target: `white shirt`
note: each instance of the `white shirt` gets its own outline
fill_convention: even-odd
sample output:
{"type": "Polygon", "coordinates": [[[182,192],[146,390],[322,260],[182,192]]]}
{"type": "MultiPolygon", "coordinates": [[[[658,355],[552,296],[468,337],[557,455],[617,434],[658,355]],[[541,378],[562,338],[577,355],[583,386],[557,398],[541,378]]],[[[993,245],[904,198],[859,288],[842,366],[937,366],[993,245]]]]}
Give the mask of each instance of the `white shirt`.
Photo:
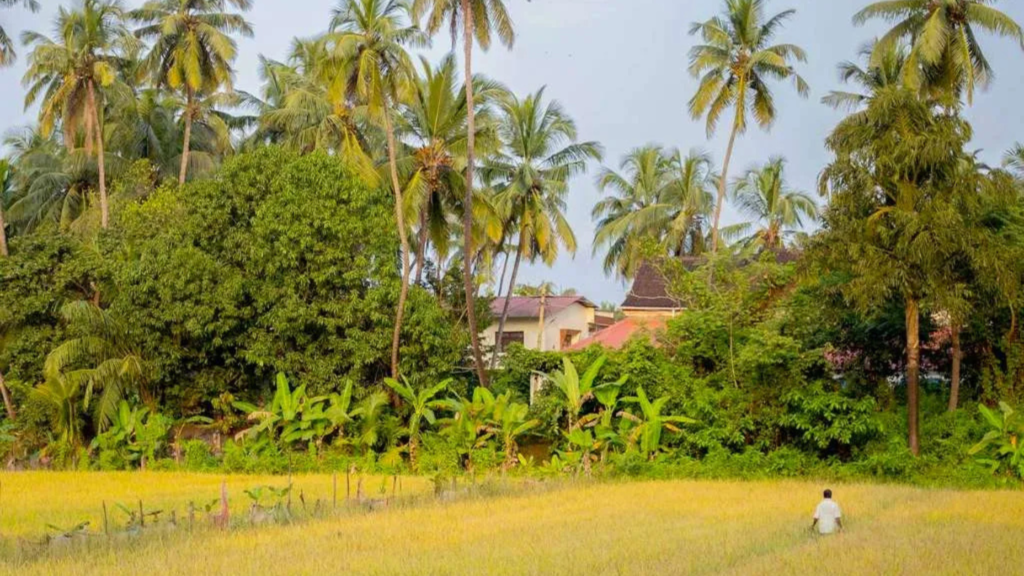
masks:
{"type": "Polygon", "coordinates": [[[824,499],[817,507],[814,514],[814,518],[818,521],[818,528],[819,534],[825,535],[835,533],[837,526],[837,520],[841,519],[841,510],[839,505],[834,501],[830,499],[824,499]]]}

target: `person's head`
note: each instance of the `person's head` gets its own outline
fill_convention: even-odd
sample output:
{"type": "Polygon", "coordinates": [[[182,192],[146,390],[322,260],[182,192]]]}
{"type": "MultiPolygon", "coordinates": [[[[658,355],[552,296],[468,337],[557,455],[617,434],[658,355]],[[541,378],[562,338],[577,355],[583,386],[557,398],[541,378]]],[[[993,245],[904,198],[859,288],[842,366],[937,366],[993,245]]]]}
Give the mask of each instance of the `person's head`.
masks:
{"type": "Polygon", "coordinates": [[[823,494],[825,499],[831,499],[832,497],[832,491],[829,489],[825,489],[823,494]]]}

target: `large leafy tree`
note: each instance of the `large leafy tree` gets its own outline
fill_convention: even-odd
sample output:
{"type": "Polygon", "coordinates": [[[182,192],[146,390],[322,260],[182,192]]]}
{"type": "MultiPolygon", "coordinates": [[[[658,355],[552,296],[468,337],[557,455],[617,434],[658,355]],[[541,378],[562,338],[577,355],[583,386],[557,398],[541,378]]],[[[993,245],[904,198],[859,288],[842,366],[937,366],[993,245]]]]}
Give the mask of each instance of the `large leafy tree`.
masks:
{"type": "Polygon", "coordinates": [[[1024,50],[1024,32],[1012,18],[992,6],[996,0],[885,0],[872,3],[854,16],[854,23],[861,24],[874,19],[882,19],[893,23],[893,27],[876,43],[873,55],[873,64],[878,66],[894,46],[908,40],[911,46],[902,74],[903,81],[913,90],[926,90],[936,87],[959,94],[966,93],[967,103],[972,103],[976,86],[987,87],[994,73],[976,36],[979,30],[1018,41],[1024,50]]]}
{"type": "MultiPolygon", "coordinates": [[[[473,78],[472,58],[474,42],[484,51],[489,49],[494,33],[504,46],[511,48],[515,39],[514,26],[503,0],[413,0],[412,9],[416,21],[426,14],[426,31],[432,35],[443,29],[450,30],[453,46],[456,42],[458,34],[462,33],[465,79],[473,78]]],[[[467,105],[467,147],[463,218],[463,276],[467,314],[472,340],[474,359],[480,381],[486,385],[487,375],[481,352],[474,300],[476,292],[473,269],[475,251],[473,245],[473,206],[475,177],[476,129],[474,83],[468,81],[464,83],[467,105]]]]}
{"type": "Polygon", "coordinates": [[[824,230],[812,246],[823,254],[825,263],[848,278],[841,288],[847,300],[866,310],[879,309],[895,298],[904,308],[906,342],[905,351],[909,446],[914,455],[920,451],[919,424],[920,320],[924,304],[940,303],[953,288],[946,263],[977,254],[989,254],[979,237],[980,228],[971,224],[972,214],[977,214],[976,171],[972,158],[963,152],[970,135],[969,125],[956,116],[940,112],[908,88],[892,87],[879,90],[869,103],[865,116],[841,123],[826,141],[835,158],[822,174],[822,191],[830,195],[830,204],[824,215],[824,230]]]}
{"type": "Polygon", "coordinates": [[[63,127],[65,145],[72,146],[78,136],[84,133],[84,147],[89,154],[95,149],[97,164],[102,228],[109,227],[109,211],[107,195],[104,145],[103,102],[103,89],[115,84],[121,60],[117,55],[118,50],[135,44],[122,22],[123,12],[120,3],[114,0],[83,0],[78,9],[71,10],[61,7],[55,21],[58,37],[54,40],[35,32],[23,33],[23,43],[33,46],[24,80],[29,87],[25,102],[27,108],[41,98],[40,129],[46,137],[58,123],[63,127]]]}
{"type": "MultiPolygon", "coordinates": [[[[16,55],[13,42],[1,25],[0,28],[0,67],[7,66],[14,62],[16,55]]],[[[0,0],[0,8],[6,8],[20,4],[34,12],[38,11],[39,7],[37,0],[0,0]]]]}
{"type": "Polygon", "coordinates": [[[404,211],[403,191],[398,173],[397,148],[393,116],[400,101],[410,93],[414,80],[414,67],[405,46],[423,44],[425,40],[418,28],[408,25],[405,19],[406,6],[396,0],[345,0],[336,12],[332,26],[336,51],[346,69],[347,77],[347,91],[366,105],[369,116],[384,126],[386,135],[387,161],[395,202],[394,209],[401,248],[402,278],[393,334],[391,362],[392,379],[398,377],[401,328],[411,277],[411,253],[404,211]]]}
{"type": "Polygon", "coordinates": [[[232,67],[238,48],[230,35],[234,33],[252,36],[252,27],[241,14],[227,12],[228,6],[247,11],[251,5],[251,0],[152,0],[129,14],[132,19],[144,25],[134,33],[141,38],[155,41],[145,61],[145,67],[152,75],[154,83],[183,94],[182,121],[184,125],[179,184],[183,184],[188,176],[190,164],[190,151],[193,123],[209,116],[210,108],[202,104],[223,88],[231,91],[233,71],[232,67]]]}
{"type": "Polygon", "coordinates": [[[589,160],[600,160],[603,148],[596,142],[579,142],[576,125],[557,101],[546,103],[542,89],[522,99],[514,96],[505,97],[500,106],[502,113],[499,132],[503,145],[501,150],[486,161],[483,170],[484,180],[493,184],[496,190],[495,204],[507,223],[506,228],[517,232],[518,239],[510,282],[499,323],[496,342],[501,343],[513,288],[523,258],[533,261],[539,259],[549,266],[553,265],[563,247],[572,255],[576,249],[576,238],[565,215],[569,179],[585,172],[589,160]]]}
{"type": "Polygon", "coordinates": [[[729,141],[724,160],[712,225],[712,251],[717,252],[719,245],[719,231],[721,212],[727,193],[727,178],[737,136],[746,131],[750,114],[762,129],[769,129],[776,119],[777,111],[769,81],[792,79],[799,94],[805,97],[810,90],[803,78],[794,70],[793,61],[806,61],[804,49],[792,44],[771,44],[785,22],[795,14],[795,10],[787,10],[770,17],[765,12],[767,0],[725,0],[723,13],[705,22],[692,24],[690,33],[701,37],[703,43],[694,47],[690,53],[690,73],[700,80],[699,88],[689,103],[689,112],[694,119],[706,117],[706,127],[709,138],[714,133],[723,114],[732,107],[734,114],[729,141]]]}
{"type": "Polygon", "coordinates": [[[785,177],[786,159],[780,157],[772,159],[763,166],[751,169],[734,184],[734,196],[736,204],[741,212],[755,221],[751,225],[755,228],[746,239],[747,243],[773,250],[783,248],[786,235],[791,235],[808,223],[818,219],[818,208],[813,198],[806,193],[790,188],[785,177]]]}
{"type": "Polygon", "coordinates": [[[665,150],[658,146],[648,146],[632,151],[622,160],[619,173],[607,167],[599,176],[597,182],[599,189],[611,194],[595,205],[593,216],[598,222],[593,249],[607,248],[604,265],[606,272],[614,271],[625,278],[631,277],[642,263],[648,242],[656,242],[661,250],[673,256],[698,255],[705,250],[707,234],[705,227],[714,206],[714,189],[718,178],[709,155],[695,150],[684,156],[681,152],[665,150]]]}

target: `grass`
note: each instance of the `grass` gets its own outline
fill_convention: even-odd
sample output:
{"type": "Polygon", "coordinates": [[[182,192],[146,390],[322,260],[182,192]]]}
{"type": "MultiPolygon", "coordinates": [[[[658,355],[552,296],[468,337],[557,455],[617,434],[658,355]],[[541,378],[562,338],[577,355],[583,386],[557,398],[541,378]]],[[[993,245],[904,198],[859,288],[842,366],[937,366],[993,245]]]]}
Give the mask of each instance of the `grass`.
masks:
{"type": "MultiPolygon", "coordinates": [[[[804,574],[1000,574],[1024,565],[1024,492],[964,492],[867,485],[832,486],[845,512],[846,533],[822,539],[808,532],[811,511],[819,498],[821,485],[801,482],[717,482],[665,481],[570,486],[560,489],[387,510],[283,526],[242,529],[227,533],[209,530],[148,536],[132,544],[92,545],[88,549],[49,554],[24,564],[0,564],[0,573],[35,574],[159,573],[164,574],[304,574],[327,573],[392,574],[804,574]]],[[[34,490],[50,494],[48,498],[31,497],[23,506],[43,506],[39,513],[52,513],[60,474],[37,475],[34,490]]],[[[81,484],[100,486],[109,475],[81,474],[81,484]]],[[[197,485],[216,488],[219,476],[196,479],[197,485]]],[[[309,477],[310,486],[325,486],[323,478],[309,477]]],[[[182,498],[178,492],[164,489],[164,498],[182,498]]],[[[4,503],[11,501],[5,476],[4,503]]],[[[129,476],[113,476],[117,482],[130,483],[129,476]]],[[[9,503],[3,515],[14,514],[9,503]]],[[[231,485],[247,484],[234,477],[231,485]]]]}

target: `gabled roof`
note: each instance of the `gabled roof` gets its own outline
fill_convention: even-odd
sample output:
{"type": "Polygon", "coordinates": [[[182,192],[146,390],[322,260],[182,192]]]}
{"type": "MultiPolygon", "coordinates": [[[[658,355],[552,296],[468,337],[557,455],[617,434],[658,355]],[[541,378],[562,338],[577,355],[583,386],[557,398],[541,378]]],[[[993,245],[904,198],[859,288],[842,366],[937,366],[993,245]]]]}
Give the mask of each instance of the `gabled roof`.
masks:
{"type": "MultiPolygon", "coordinates": [[[[508,318],[539,318],[541,297],[519,297],[513,296],[509,302],[508,318]]],[[[547,296],[545,303],[545,315],[552,316],[558,313],[574,304],[578,304],[588,308],[596,308],[598,307],[582,296],[547,296]]],[[[502,313],[506,298],[497,298],[491,302],[491,313],[498,318],[502,313]]]]}
{"type": "Polygon", "coordinates": [[[636,274],[632,285],[622,305],[623,308],[644,309],[668,309],[672,310],[681,308],[680,302],[668,294],[666,279],[660,270],[652,264],[646,262],[641,265],[636,274]]]}
{"type": "Polygon", "coordinates": [[[571,347],[572,350],[581,350],[593,345],[599,345],[608,349],[620,349],[630,340],[640,334],[647,335],[653,343],[655,339],[656,332],[665,328],[667,320],[665,317],[652,317],[650,318],[627,318],[608,327],[585,339],[578,342],[571,347]]]}

